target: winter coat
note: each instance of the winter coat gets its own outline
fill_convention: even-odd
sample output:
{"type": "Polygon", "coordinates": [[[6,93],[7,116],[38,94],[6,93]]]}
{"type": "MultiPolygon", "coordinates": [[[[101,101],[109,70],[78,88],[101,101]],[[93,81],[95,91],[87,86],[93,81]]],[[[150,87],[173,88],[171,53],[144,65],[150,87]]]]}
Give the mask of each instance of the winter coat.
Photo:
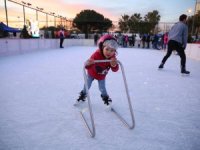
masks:
{"type": "Polygon", "coordinates": [[[188,34],[188,27],[184,22],[180,21],[174,25],[169,32],[168,37],[169,40],[173,40],[181,44],[182,44],[185,48],[187,44],[188,34]]]}
{"type": "Polygon", "coordinates": [[[168,35],[166,33],[164,36],[164,44],[167,44],[168,42],[168,35]]]}
{"type": "Polygon", "coordinates": [[[65,31],[60,30],[59,32],[59,36],[60,38],[64,38],[65,37],[64,32],[65,31]]]}
{"type": "MultiPolygon", "coordinates": [[[[110,67],[113,72],[117,72],[119,68],[118,64],[114,67],[113,68],[110,64],[110,62],[104,62],[102,63],[96,63],[89,66],[86,66],[87,71],[90,76],[98,80],[104,80],[107,74],[110,69],[110,67]]],[[[90,58],[90,59],[97,60],[104,60],[106,59],[103,55],[101,51],[99,49],[95,51],[90,58]]],[[[115,55],[111,58],[116,58],[115,55]]]]}

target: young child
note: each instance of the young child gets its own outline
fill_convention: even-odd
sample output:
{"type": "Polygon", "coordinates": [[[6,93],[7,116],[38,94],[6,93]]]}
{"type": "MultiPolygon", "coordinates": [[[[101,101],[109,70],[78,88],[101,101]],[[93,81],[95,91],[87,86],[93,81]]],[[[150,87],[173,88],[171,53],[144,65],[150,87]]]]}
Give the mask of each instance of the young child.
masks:
{"type": "MultiPolygon", "coordinates": [[[[104,104],[109,105],[112,101],[107,93],[105,85],[105,79],[107,74],[110,68],[113,72],[117,72],[119,68],[116,57],[116,51],[118,47],[117,41],[116,40],[113,36],[109,35],[105,35],[101,37],[98,42],[99,49],[98,49],[95,51],[87,62],[86,64],[87,74],[87,78],[88,88],[90,88],[93,81],[95,79],[98,81],[99,89],[101,93],[101,97],[104,102],[104,104]],[[94,60],[111,60],[111,62],[108,62],[94,63],[94,60]]],[[[78,99],[77,100],[78,102],[83,101],[85,101],[85,99],[87,95],[85,85],[83,89],[80,93],[80,95],[78,99]]]]}

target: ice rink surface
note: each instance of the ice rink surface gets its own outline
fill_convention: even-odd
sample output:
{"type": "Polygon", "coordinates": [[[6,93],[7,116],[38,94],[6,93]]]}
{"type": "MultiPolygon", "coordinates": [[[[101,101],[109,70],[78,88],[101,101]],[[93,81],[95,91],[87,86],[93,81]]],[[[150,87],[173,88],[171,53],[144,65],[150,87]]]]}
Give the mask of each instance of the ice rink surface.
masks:
{"type": "MultiPolygon", "coordinates": [[[[187,69],[192,72],[190,76],[182,76],[180,73],[180,60],[179,56],[173,54],[168,60],[163,70],[156,69],[164,55],[164,51],[132,48],[119,48],[117,57],[122,63],[124,67],[136,122],[135,129],[131,130],[126,128],[113,113],[107,110],[101,99],[96,80],[91,87],[90,93],[96,131],[95,139],[90,137],[79,114],[78,109],[73,106],[83,86],[83,64],[95,50],[95,47],[68,47],[63,49],[57,49],[41,51],[20,55],[0,57],[0,150],[199,150],[200,146],[200,62],[191,59],[187,59],[187,69]]],[[[121,72],[114,73],[110,71],[107,77],[106,83],[108,92],[113,101],[113,105],[126,119],[130,121],[130,117],[121,72]]]]}

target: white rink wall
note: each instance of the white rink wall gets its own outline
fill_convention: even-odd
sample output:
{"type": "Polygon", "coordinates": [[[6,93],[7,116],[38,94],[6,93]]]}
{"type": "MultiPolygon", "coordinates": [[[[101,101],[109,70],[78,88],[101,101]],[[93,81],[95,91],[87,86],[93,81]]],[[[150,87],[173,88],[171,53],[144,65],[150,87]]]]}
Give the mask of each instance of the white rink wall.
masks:
{"type": "MultiPolygon", "coordinates": [[[[35,51],[49,49],[54,49],[59,48],[60,40],[58,39],[0,39],[0,56],[3,56],[17,54],[21,54],[26,53],[31,51],[35,51]]],[[[94,44],[94,40],[92,39],[65,39],[63,45],[64,47],[75,46],[93,46],[94,44]]]]}
{"type": "Polygon", "coordinates": [[[186,55],[189,59],[190,58],[200,61],[200,44],[187,44],[186,51],[185,49],[186,55]]]}
{"type": "MultiPolygon", "coordinates": [[[[17,54],[21,54],[26,53],[31,51],[35,51],[48,49],[52,49],[59,48],[59,39],[0,39],[0,56],[3,56],[17,54]]],[[[94,40],[92,39],[65,39],[63,45],[64,47],[75,46],[93,46],[94,44],[94,40]]],[[[200,44],[187,44],[186,50],[186,56],[193,59],[198,60],[200,61],[200,44]]]]}

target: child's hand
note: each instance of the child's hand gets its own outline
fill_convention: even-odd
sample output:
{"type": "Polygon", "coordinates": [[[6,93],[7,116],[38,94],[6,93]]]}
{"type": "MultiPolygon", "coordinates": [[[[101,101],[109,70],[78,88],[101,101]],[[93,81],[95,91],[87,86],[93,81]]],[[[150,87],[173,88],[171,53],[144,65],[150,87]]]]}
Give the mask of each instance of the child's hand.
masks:
{"type": "Polygon", "coordinates": [[[88,59],[87,62],[87,64],[85,65],[89,66],[93,64],[94,64],[94,59],[88,59]]]}
{"type": "Polygon", "coordinates": [[[116,67],[117,65],[117,59],[115,58],[111,58],[111,62],[110,63],[112,67],[116,67]]]}

